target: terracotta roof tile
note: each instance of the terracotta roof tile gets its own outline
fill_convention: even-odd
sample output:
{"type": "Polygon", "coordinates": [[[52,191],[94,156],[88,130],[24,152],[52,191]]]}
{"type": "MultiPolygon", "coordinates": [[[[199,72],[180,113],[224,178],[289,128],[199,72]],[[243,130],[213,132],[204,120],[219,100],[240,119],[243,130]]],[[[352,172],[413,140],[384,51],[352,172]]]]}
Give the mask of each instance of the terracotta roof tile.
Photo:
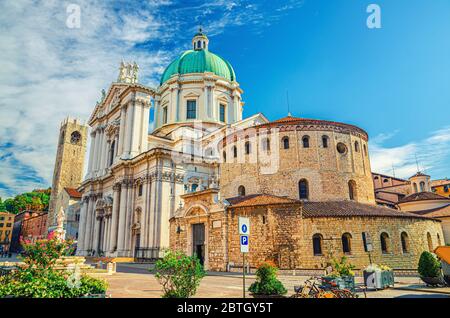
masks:
{"type": "Polygon", "coordinates": [[[450,216],[450,202],[449,204],[439,207],[431,209],[418,211],[412,211],[409,213],[415,213],[413,214],[421,215],[429,217],[434,217],[432,218],[441,217],[450,216]]]}
{"type": "Polygon", "coordinates": [[[328,202],[306,202],[303,207],[303,215],[305,218],[324,217],[353,217],[357,216],[368,217],[392,217],[429,219],[429,217],[419,215],[379,206],[359,203],[352,201],[332,201],[328,202]]]}
{"type": "Polygon", "coordinates": [[[301,204],[301,201],[296,200],[283,197],[265,194],[251,194],[253,195],[242,196],[225,199],[229,202],[231,207],[238,207],[259,206],[263,205],[284,204],[301,204]]]}
{"type": "Polygon", "coordinates": [[[77,198],[81,198],[82,196],[82,195],[77,189],[71,188],[65,188],[66,192],[68,193],[70,197],[77,198]]]}
{"type": "Polygon", "coordinates": [[[418,192],[420,193],[415,193],[405,197],[397,202],[400,203],[411,202],[415,201],[432,200],[448,200],[450,203],[450,198],[445,197],[431,192],[418,192]]]}

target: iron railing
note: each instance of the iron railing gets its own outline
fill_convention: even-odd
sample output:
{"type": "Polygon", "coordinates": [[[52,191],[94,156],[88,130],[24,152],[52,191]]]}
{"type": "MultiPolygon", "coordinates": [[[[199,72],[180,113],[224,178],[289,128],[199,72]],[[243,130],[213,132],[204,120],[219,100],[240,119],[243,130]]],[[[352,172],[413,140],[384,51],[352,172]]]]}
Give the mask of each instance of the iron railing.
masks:
{"type": "Polygon", "coordinates": [[[161,249],[157,247],[153,248],[136,248],[135,250],[134,257],[138,262],[141,261],[154,261],[161,258],[161,249]]]}

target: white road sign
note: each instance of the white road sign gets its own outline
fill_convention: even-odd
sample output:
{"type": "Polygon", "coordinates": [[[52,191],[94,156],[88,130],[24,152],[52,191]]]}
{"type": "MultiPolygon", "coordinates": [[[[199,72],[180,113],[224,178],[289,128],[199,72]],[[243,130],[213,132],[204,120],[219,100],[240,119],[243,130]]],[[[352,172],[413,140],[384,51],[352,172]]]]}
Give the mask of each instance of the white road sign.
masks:
{"type": "Polygon", "coordinates": [[[250,233],[250,225],[249,218],[243,217],[239,217],[239,234],[242,235],[249,235],[250,233]]]}

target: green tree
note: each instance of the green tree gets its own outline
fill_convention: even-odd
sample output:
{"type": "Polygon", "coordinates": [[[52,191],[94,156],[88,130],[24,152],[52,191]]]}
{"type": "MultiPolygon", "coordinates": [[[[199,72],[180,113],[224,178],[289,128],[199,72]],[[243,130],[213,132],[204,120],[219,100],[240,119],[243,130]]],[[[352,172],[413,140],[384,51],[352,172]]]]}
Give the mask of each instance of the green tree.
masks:
{"type": "Polygon", "coordinates": [[[423,277],[428,277],[433,278],[441,276],[441,265],[435,255],[427,251],[424,251],[421,255],[419,260],[418,269],[419,274],[423,277]]]}
{"type": "Polygon", "coordinates": [[[163,298],[187,298],[195,294],[201,280],[206,275],[201,264],[197,257],[190,257],[179,251],[169,251],[164,258],[156,262],[155,267],[156,277],[163,288],[163,298]]]}

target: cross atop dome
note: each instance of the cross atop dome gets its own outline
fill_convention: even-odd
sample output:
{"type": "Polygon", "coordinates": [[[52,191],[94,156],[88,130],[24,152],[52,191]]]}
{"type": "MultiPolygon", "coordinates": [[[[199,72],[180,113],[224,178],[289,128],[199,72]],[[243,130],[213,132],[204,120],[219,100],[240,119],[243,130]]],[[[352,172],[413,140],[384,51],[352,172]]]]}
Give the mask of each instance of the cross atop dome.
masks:
{"type": "Polygon", "coordinates": [[[192,39],[193,49],[197,51],[202,50],[208,50],[209,39],[208,38],[205,33],[204,34],[201,27],[200,27],[197,32],[192,39]]]}

